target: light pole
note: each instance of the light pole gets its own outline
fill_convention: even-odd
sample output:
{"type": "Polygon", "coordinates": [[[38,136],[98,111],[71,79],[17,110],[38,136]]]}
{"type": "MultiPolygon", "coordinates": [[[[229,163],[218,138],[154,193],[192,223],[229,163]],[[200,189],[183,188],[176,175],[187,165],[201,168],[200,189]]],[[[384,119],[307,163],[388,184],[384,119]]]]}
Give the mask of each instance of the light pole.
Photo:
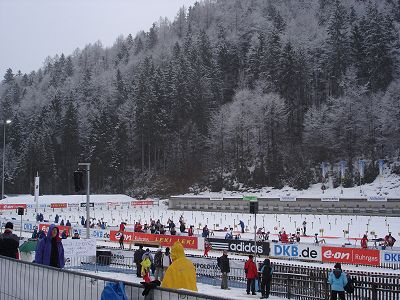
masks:
{"type": "Polygon", "coordinates": [[[85,166],[86,168],[87,181],[86,198],[86,238],[89,239],[90,237],[90,163],[78,163],[78,166],[85,166]]]}
{"type": "Polygon", "coordinates": [[[9,120],[3,121],[3,149],[2,166],[2,191],[1,200],[5,199],[4,198],[4,184],[5,166],[5,155],[6,137],[6,125],[11,123],[11,120],[7,119],[9,120]]]}

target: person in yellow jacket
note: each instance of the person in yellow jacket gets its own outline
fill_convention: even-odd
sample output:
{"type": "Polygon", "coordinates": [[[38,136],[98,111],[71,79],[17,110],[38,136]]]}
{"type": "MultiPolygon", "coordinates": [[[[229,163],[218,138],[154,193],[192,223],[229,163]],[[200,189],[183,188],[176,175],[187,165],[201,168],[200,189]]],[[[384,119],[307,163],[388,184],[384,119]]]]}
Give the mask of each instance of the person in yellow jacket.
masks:
{"type": "Polygon", "coordinates": [[[151,262],[148,255],[145,255],[143,260],[141,263],[141,274],[145,282],[149,282],[151,281],[150,276],[150,272],[151,262]]]}
{"type": "Polygon", "coordinates": [[[184,248],[180,242],[175,242],[172,247],[171,254],[172,263],[171,264],[166,271],[161,286],[162,287],[174,289],[184,289],[188,290],[197,291],[196,278],[196,272],[195,268],[193,264],[190,260],[185,257],[184,248]]]}

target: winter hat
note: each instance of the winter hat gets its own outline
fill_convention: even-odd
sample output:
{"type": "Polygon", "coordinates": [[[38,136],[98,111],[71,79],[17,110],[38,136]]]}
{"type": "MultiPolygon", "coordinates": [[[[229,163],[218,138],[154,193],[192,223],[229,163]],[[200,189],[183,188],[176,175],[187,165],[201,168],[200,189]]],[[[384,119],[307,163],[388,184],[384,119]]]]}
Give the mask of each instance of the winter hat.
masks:
{"type": "Polygon", "coordinates": [[[335,269],[341,269],[341,263],[336,263],[334,266],[335,269]]]}
{"type": "Polygon", "coordinates": [[[12,231],[13,227],[13,223],[11,222],[7,222],[5,226],[5,229],[11,229],[12,231]]]}

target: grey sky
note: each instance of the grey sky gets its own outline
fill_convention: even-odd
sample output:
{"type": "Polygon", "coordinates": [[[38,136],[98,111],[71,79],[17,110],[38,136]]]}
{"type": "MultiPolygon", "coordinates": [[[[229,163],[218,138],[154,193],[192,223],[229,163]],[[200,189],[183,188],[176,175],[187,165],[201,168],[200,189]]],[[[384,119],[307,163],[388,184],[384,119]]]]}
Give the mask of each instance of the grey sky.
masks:
{"type": "Polygon", "coordinates": [[[62,53],[71,54],[77,47],[81,48],[100,39],[104,46],[110,46],[120,34],[126,35],[130,33],[134,36],[139,30],[148,30],[154,21],[158,21],[160,16],[174,20],[179,8],[183,6],[188,7],[193,4],[196,0],[0,0],[0,79],[2,79],[6,69],[11,67],[15,73],[19,70],[28,73],[41,67],[46,57],[62,53]]]}

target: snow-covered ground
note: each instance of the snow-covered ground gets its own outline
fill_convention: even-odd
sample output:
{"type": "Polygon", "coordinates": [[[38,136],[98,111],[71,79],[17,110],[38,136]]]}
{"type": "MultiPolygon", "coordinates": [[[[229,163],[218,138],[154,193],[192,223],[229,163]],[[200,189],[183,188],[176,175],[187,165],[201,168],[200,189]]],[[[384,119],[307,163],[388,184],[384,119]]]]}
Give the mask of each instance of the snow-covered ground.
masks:
{"type": "MultiPolygon", "coordinates": [[[[226,299],[234,300],[238,299],[259,299],[262,293],[257,293],[257,295],[247,295],[245,289],[235,288],[230,288],[230,290],[222,290],[219,286],[215,286],[199,283],[197,283],[198,292],[206,295],[222,297],[226,299]]],[[[116,280],[119,280],[132,283],[139,283],[144,280],[137,277],[133,274],[115,273],[103,272],[99,272],[95,273],[94,271],[82,271],[82,272],[99,276],[107,278],[112,278],[116,280]]],[[[275,296],[270,296],[268,299],[274,300],[275,299],[283,299],[275,296]]]]}
{"type": "MultiPolygon", "coordinates": [[[[312,184],[307,190],[296,190],[293,188],[286,186],[281,189],[274,189],[270,187],[266,187],[259,189],[245,190],[237,192],[228,191],[218,192],[204,192],[196,194],[196,196],[202,196],[221,197],[222,195],[225,197],[247,195],[253,195],[261,197],[278,198],[282,196],[294,196],[300,198],[314,198],[329,197],[352,198],[350,199],[359,198],[365,198],[369,196],[380,196],[390,198],[400,198],[400,176],[394,174],[390,174],[387,169],[383,176],[378,176],[375,181],[369,184],[364,184],[360,186],[356,186],[349,188],[344,188],[340,187],[333,188],[332,180],[330,180],[324,185],[328,188],[323,192],[321,188],[323,183],[312,184]]],[[[190,193],[189,193],[183,195],[193,195],[195,194],[190,193]]]]}

